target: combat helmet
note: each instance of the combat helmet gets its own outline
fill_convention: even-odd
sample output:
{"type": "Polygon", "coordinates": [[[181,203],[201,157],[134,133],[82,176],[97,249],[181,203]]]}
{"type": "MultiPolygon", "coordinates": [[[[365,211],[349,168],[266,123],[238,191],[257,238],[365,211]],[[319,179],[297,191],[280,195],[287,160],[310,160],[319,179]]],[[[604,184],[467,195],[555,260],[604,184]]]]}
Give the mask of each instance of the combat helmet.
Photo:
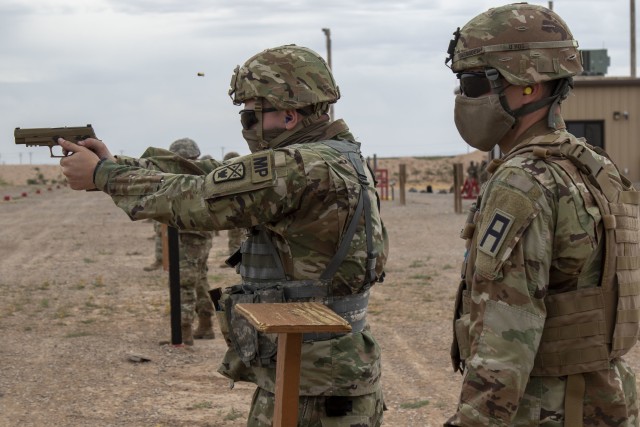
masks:
{"type": "Polygon", "coordinates": [[[226,161],[233,158],[241,156],[236,152],[232,151],[231,151],[227,153],[226,153],[223,158],[223,161],[226,161]]]}
{"type": "Polygon", "coordinates": [[[520,86],[570,77],[582,72],[581,56],[578,50],[578,43],[574,38],[566,23],[553,11],[544,7],[525,3],[515,3],[491,9],[475,17],[462,28],[456,31],[449,47],[446,63],[451,62],[451,70],[457,73],[470,68],[495,68],[509,83],[520,86]]]}
{"type": "Polygon", "coordinates": [[[340,97],[339,89],[327,64],[323,58],[311,49],[290,44],[264,50],[250,58],[241,66],[236,67],[230,83],[229,95],[235,105],[239,105],[249,99],[262,98],[279,110],[298,109],[319,104],[325,108],[329,104],[335,103],[340,97]]]}
{"type": "Polygon", "coordinates": [[[197,159],[200,155],[200,151],[198,146],[195,141],[189,138],[182,138],[175,141],[170,145],[169,150],[172,152],[177,154],[182,157],[189,159],[197,159]]]}

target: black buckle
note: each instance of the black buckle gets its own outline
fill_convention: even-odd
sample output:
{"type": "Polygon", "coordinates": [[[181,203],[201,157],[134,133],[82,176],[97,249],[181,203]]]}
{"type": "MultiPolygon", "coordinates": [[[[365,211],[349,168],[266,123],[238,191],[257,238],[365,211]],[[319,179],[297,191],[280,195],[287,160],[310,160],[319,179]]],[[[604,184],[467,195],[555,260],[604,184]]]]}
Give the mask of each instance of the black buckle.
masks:
{"type": "Polygon", "coordinates": [[[453,33],[454,37],[454,39],[450,40],[449,46],[447,50],[447,53],[449,56],[445,58],[445,65],[450,68],[452,68],[448,65],[449,61],[453,62],[455,50],[455,48],[461,35],[460,31],[460,27],[458,27],[456,31],[453,33]]]}

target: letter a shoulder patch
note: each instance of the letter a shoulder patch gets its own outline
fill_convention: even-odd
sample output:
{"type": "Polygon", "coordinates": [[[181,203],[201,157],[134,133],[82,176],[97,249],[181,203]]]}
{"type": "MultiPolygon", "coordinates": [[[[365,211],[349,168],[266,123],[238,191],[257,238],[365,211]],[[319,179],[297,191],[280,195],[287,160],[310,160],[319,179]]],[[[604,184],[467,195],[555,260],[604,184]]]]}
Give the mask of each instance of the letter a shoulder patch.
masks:
{"type": "Polygon", "coordinates": [[[541,209],[536,201],[540,194],[537,189],[526,193],[505,183],[498,182],[493,185],[482,207],[482,219],[478,227],[476,265],[476,272],[487,278],[492,279],[496,278],[504,262],[509,258],[513,249],[520,240],[532,220],[538,215],[541,209]]]}
{"type": "Polygon", "coordinates": [[[478,244],[478,249],[491,257],[495,257],[508,236],[508,233],[515,220],[513,216],[506,212],[498,208],[496,208],[491,216],[478,244]]]}
{"type": "Polygon", "coordinates": [[[241,193],[274,186],[277,178],[274,168],[274,154],[272,150],[267,150],[245,156],[235,158],[230,162],[223,165],[215,169],[210,173],[205,182],[205,198],[212,198],[241,193]]]}

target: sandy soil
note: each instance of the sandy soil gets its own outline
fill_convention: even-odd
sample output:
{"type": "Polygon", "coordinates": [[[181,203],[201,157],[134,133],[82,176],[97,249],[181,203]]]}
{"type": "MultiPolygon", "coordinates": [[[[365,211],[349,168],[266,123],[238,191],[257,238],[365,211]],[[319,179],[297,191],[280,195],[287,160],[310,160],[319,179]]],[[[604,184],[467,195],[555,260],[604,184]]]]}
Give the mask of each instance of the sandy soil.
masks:
{"type": "MultiPolygon", "coordinates": [[[[244,426],[254,386],[240,383],[230,390],[228,381],[215,372],[226,346],[221,338],[198,342],[190,349],[157,344],[169,338],[170,328],[167,273],[142,271],[151,260],[153,251],[152,224],[131,221],[101,192],[74,192],[64,187],[35,193],[36,186],[0,185],[0,192],[15,194],[28,188],[29,196],[0,202],[0,422],[0,426],[244,426]],[[130,355],[144,355],[148,362],[132,362],[130,355]]],[[[461,376],[452,372],[448,356],[453,301],[464,243],[457,237],[465,217],[454,213],[453,195],[409,193],[405,207],[394,201],[382,201],[382,211],[391,242],[386,281],[373,288],[368,319],[383,350],[383,384],[387,406],[384,426],[438,426],[455,410],[461,376]]],[[[218,268],[226,253],[226,234],[221,231],[209,256],[211,287],[235,284],[237,278],[231,270],[218,268]]],[[[635,349],[628,359],[637,370],[640,357],[635,349]]]]}

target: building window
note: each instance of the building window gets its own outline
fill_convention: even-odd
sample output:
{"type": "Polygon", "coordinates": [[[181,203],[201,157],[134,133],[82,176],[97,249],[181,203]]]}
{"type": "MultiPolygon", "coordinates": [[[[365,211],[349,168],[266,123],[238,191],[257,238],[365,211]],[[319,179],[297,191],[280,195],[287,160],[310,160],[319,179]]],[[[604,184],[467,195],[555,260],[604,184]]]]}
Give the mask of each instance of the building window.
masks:
{"type": "Polygon", "coordinates": [[[585,138],[588,144],[605,149],[604,132],[604,121],[566,121],[567,129],[570,133],[577,137],[581,137],[585,138]]]}

